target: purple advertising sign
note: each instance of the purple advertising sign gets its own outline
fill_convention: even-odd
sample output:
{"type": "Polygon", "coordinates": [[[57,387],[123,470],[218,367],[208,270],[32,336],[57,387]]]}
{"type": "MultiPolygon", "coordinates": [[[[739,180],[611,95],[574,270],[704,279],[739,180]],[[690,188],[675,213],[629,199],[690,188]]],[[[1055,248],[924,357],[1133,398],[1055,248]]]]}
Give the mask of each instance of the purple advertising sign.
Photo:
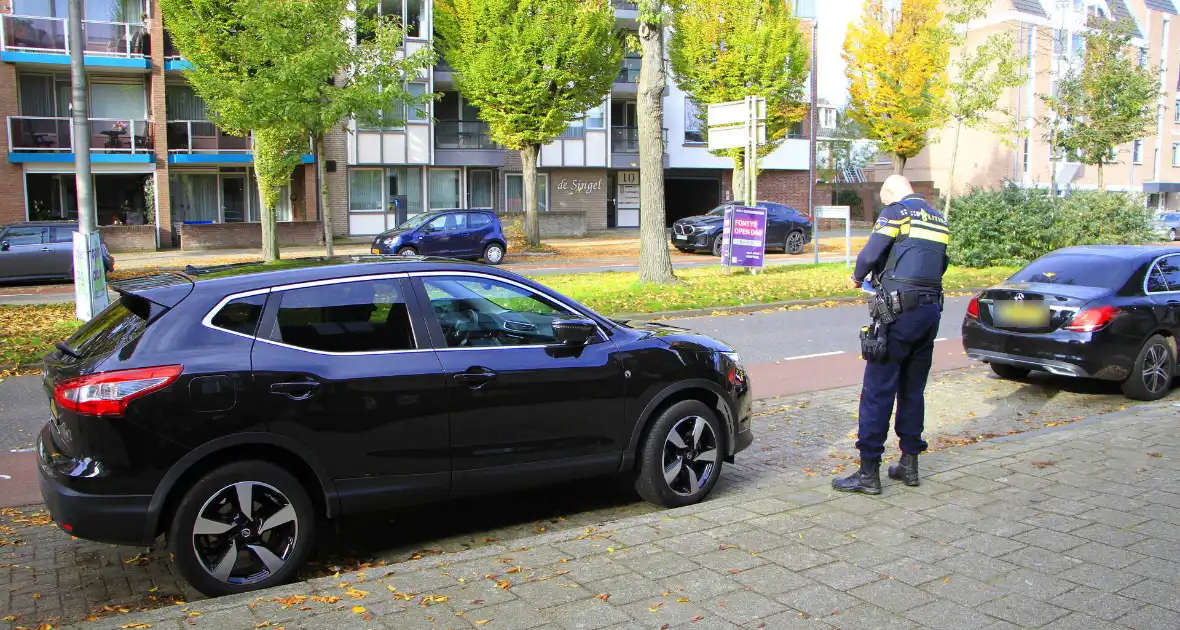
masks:
{"type": "Polygon", "coordinates": [[[726,206],[723,229],[725,249],[723,263],[732,266],[760,268],[764,266],[764,256],[767,218],[765,208],[737,206],[726,206]]]}

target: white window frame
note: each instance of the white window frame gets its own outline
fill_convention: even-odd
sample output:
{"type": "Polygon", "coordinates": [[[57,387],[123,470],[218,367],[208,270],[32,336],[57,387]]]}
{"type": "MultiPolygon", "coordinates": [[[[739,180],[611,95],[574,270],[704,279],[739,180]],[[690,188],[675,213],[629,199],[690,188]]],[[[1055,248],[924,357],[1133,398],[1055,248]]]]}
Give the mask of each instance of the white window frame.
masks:
{"type": "Polygon", "coordinates": [[[1172,142],[1172,166],[1180,166],[1180,142],[1172,142]]]}
{"type": "Polygon", "coordinates": [[[1143,145],[1143,140],[1139,139],[1132,142],[1132,164],[1143,164],[1143,159],[1142,153],[1143,145]]]}

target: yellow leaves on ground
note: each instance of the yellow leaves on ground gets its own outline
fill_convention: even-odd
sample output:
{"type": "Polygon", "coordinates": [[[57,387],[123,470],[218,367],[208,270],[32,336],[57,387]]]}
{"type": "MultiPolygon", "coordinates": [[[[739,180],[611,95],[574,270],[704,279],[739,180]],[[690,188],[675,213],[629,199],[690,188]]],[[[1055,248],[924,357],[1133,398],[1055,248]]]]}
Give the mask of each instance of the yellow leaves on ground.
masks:
{"type": "Polygon", "coordinates": [[[512,584],[510,580],[506,579],[499,579],[501,580],[496,580],[496,584],[499,589],[504,590],[508,590],[512,584]]]}
{"type": "Polygon", "coordinates": [[[448,596],[438,595],[428,595],[422,597],[419,601],[420,606],[426,607],[435,604],[439,604],[447,602],[450,598],[448,596]]]}
{"type": "Polygon", "coordinates": [[[364,598],[368,595],[368,591],[359,590],[349,586],[345,592],[347,596],[358,599],[364,598]]]}
{"type": "Polygon", "coordinates": [[[363,606],[358,606],[353,606],[351,611],[358,614],[362,614],[366,612],[366,608],[363,606]]]}
{"type": "Polygon", "coordinates": [[[123,564],[130,566],[137,566],[146,564],[151,561],[151,557],[142,552],[128,559],[123,560],[123,564]]]}
{"type": "Polygon", "coordinates": [[[80,324],[75,318],[74,304],[53,304],[49,305],[34,305],[0,306],[0,372],[8,371],[15,374],[30,373],[29,364],[35,363],[53,349],[53,344],[70,336],[80,324]]]}
{"type": "Polygon", "coordinates": [[[311,596],[309,599],[316,602],[327,604],[334,604],[342,600],[337,596],[311,596]]]}
{"type": "Polygon", "coordinates": [[[144,629],[153,627],[149,624],[145,623],[132,623],[120,626],[120,628],[125,629],[144,629]]]}

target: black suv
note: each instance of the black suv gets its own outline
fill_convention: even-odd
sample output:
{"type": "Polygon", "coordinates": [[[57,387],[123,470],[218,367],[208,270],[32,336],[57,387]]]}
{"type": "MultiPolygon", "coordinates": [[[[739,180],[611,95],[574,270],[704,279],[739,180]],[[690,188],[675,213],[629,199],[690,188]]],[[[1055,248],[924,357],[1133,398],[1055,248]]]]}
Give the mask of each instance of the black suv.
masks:
{"type": "Polygon", "coordinates": [[[272,586],[291,577],[310,551],[319,519],[602,475],[630,474],[640,495],[661,506],[683,506],[702,500],[716,484],[724,462],[751,444],[749,382],[739,358],[726,344],[665,325],[613,322],[530,280],[483,265],[435,259],[374,257],[370,260],[295,260],[277,270],[255,263],[168,274],[111,283],[121,297],[47,357],[44,383],[53,417],[38,442],[41,491],[60,528],[78,537],[120,544],[149,544],[163,533],[182,575],[204,594],[225,594],[272,586]]]}
{"type": "MultiPolygon", "coordinates": [[[[766,240],[765,245],[766,250],[779,249],[788,254],[799,254],[811,240],[812,224],[808,216],[788,206],[774,202],[758,201],[757,207],[767,210],[766,240]]],[[[728,206],[743,204],[731,201],[717,207],[704,215],[688,217],[677,220],[672,227],[671,241],[674,247],[685,253],[702,251],[711,253],[715,256],[721,256],[724,212],[728,206]]]]}

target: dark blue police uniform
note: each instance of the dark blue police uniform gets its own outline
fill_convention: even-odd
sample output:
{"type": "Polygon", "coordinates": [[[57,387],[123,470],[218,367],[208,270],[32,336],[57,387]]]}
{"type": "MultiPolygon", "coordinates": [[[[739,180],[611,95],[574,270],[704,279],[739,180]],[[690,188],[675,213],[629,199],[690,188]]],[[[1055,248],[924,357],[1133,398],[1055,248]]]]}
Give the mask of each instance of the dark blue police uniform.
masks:
{"type": "Polygon", "coordinates": [[[860,284],[871,272],[879,281],[879,290],[889,293],[896,291],[905,307],[887,328],[887,358],[881,362],[867,362],[859,410],[859,431],[856,446],[861,452],[862,470],[848,480],[868,472],[876,478],[875,488],[854,483],[849,487],[841,487],[842,479],[835,482],[837,489],[880,494],[878,471],[888,433],[890,416],[896,399],[895,429],[903,455],[903,463],[912,462],[913,475],[904,479],[908,485],[917,485],[917,455],[928,447],[922,436],[924,420],[924,391],[931,366],[934,346],[941,314],[942,277],[947,267],[948,224],[944,217],[919,196],[912,194],[884,208],[865,247],[858,257],[853,279],[860,284]]]}

